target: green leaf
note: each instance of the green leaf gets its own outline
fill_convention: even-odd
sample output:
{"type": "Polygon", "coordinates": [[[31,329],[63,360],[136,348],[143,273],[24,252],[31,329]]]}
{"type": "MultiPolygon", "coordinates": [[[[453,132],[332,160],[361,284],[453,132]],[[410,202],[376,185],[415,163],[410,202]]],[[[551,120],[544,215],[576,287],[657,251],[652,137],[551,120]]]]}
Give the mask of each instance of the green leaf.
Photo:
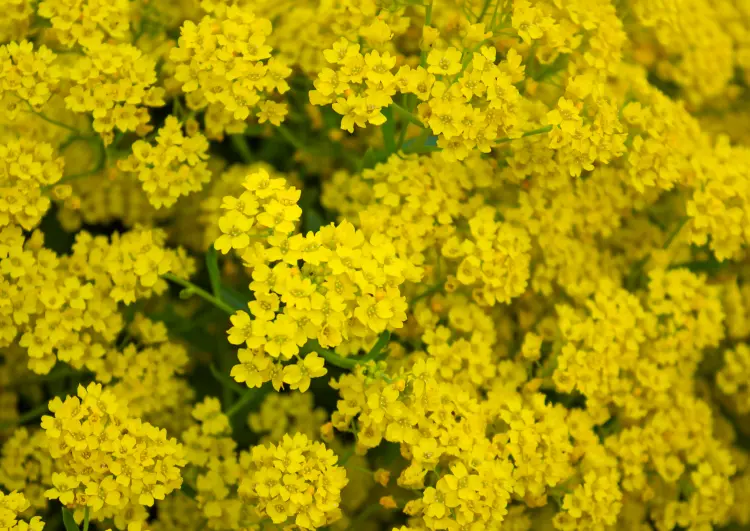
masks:
{"type": "Polygon", "coordinates": [[[245,385],[241,385],[234,380],[231,376],[227,374],[221,373],[215,365],[211,363],[210,370],[215,379],[223,386],[228,388],[240,394],[244,394],[248,389],[245,385]]]}
{"type": "Polygon", "coordinates": [[[75,520],[72,513],[65,507],[63,505],[62,510],[62,515],[64,526],[66,531],[81,531],[75,520]]]}
{"type": "Polygon", "coordinates": [[[366,169],[373,168],[377,163],[382,162],[387,158],[384,151],[375,149],[370,146],[365,153],[361,162],[361,169],[366,169]]]}
{"type": "Polygon", "coordinates": [[[183,480],[183,482],[180,488],[180,492],[192,499],[195,499],[197,493],[196,493],[195,489],[183,480]]]}
{"type": "Polygon", "coordinates": [[[390,106],[382,110],[383,115],[386,117],[386,122],[381,126],[385,150],[389,154],[393,154],[396,150],[395,122],[393,116],[393,110],[390,106]]]}
{"type": "Polygon", "coordinates": [[[221,300],[229,305],[236,310],[242,310],[247,311],[248,307],[248,303],[252,300],[249,290],[246,295],[228,286],[220,285],[221,300]]]}
{"type": "Polygon", "coordinates": [[[211,244],[206,254],[205,260],[210,280],[212,291],[215,297],[221,300],[221,278],[218,263],[218,257],[217,252],[213,244],[211,244]]]}
{"type": "Polygon", "coordinates": [[[319,210],[311,207],[304,212],[303,216],[303,220],[305,228],[308,231],[318,232],[324,223],[323,217],[319,210]]]}

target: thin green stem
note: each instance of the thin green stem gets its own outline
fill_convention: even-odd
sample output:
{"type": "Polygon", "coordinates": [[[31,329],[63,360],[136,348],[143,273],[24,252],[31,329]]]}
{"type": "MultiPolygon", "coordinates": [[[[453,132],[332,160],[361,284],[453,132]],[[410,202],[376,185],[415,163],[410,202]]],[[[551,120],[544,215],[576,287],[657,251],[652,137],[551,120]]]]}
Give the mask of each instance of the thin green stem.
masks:
{"type": "Polygon", "coordinates": [[[345,465],[347,469],[354,471],[357,471],[363,473],[367,475],[372,475],[373,471],[354,465],[345,465]]]}
{"type": "Polygon", "coordinates": [[[70,368],[63,368],[47,374],[21,380],[9,384],[9,388],[21,388],[36,384],[60,380],[73,375],[79,374],[78,372],[70,368]]]}
{"type": "Polygon", "coordinates": [[[328,363],[343,369],[351,370],[360,364],[360,360],[343,357],[332,351],[319,346],[318,342],[313,339],[314,346],[312,347],[312,351],[316,352],[328,363]]]}
{"type": "Polygon", "coordinates": [[[35,110],[31,104],[27,100],[27,104],[29,108],[28,112],[32,113],[51,124],[52,124],[67,130],[79,136],[84,137],[91,137],[95,135],[83,135],[83,133],[74,127],[54,119],[50,118],[43,113],[35,110]]]}
{"type": "Polygon", "coordinates": [[[250,403],[260,395],[260,389],[250,389],[243,394],[225,413],[226,416],[230,418],[241,410],[245,406],[250,403]]]}
{"type": "Polygon", "coordinates": [[[491,0],[485,0],[484,4],[480,13],[477,18],[476,23],[480,23],[482,21],[488,10],[491,0]]]}
{"type": "Polygon", "coordinates": [[[239,155],[243,162],[249,164],[255,159],[244,135],[230,135],[230,141],[235,150],[239,155]]]}
{"type": "Polygon", "coordinates": [[[20,416],[17,419],[0,424],[0,431],[16,426],[22,425],[37,418],[48,411],[48,404],[49,403],[45,402],[40,404],[34,408],[20,416]]]}
{"type": "Polygon", "coordinates": [[[427,129],[423,123],[417,116],[410,112],[406,109],[399,105],[395,103],[391,103],[391,107],[396,111],[403,116],[410,122],[418,126],[423,129],[427,129]]]}
{"type": "MultiPolygon", "coordinates": [[[[426,5],[424,27],[427,27],[431,25],[432,14],[433,10],[433,0],[430,0],[429,4],[426,5]]],[[[420,66],[425,67],[427,59],[427,51],[422,49],[420,56],[420,66]]]]}
{"type": "Polygon", "coordinates": [[[83,531],[87,531],[89,530],[90,518],[90,511],[88,505],[84,510],[84,512],[83,531]]]}
{"type": "Polygon", "coordinates": [[[276,127],[276,129],[284,139],[292,145],[296,149],[300,151],[308,151],[307,147],[286,127],[284,125],[280,125],[276,127]]]}
{"type": "Polygon", "coordinates": [[[344,452],[340,458],[338,462],[339,467],[340,466],[345,466],[348,461],[354,454],[356,449],[356,445],[354,444],[344,452]]]}
{"type": "Polygon", "coordinates": [[[232,316],[235,312],[234,309],[227,304],[221,301],[206,291],[187,280],[176,276],[170,273],[165,273],[161,277],[182,286],[190,293],[187,294],[195,294],[207,301],[228,314],[232,316]]]}
{"type": "MultiPolygon", "coordinates": [[[[521,138],[547,133],[551,131],[553,127],[552,125],[548,125],[531,131],[526,132],[522,134],[521,138]]],[[[496,141],[496,144],[506,143],[511,141],[516,140],[516,138],[504,137],[496,141]]]]}
{"type": "Polygon", "coordinates": [[[96,137],[80,137],[83,138],[87,138],[88,143],[94,143],[98,147],[99,153],[95,167],[90,170],[88,170],[64,176],[57,182],[47,186],[44,189],[45,191],[52,187],[67,183],[74,180],[90,176],[100,172],[106,167],[107,156],[106,149],[102,141],[96,137]]]}
{"type": "Polygon", "coordinates": [[[218,368],[213,364],[210,365],[210,370],[215,379],[224,387],[232,390],[241,395],[248,391],[247,387],[236,382],[230,376],[220,372],[218,368]]]}
{"type": "Polygon", "coordinates": [[[445,283],[444,281],[436,284],[430,287],[423,292],[419,294],[411,300],[409,304],[409,308],[413,308],[418,301],[435,293],[443,289],[445,283]]]}
{"type": "Polygon", "coordinates": [[[678,224],[672,232],[668,237],[663,245],[662,249],[667,249],[673,241],[677,236],[681,230],[690,219],[688,216],[683,216],[678,222],[678,224]]]}

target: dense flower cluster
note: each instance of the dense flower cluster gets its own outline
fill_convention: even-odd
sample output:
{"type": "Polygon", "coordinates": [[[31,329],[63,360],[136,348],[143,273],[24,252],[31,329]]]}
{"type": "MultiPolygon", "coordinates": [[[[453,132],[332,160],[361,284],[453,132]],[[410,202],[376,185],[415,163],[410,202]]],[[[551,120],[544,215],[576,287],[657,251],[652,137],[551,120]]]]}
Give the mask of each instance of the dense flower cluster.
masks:
{"type": "Polygon", "coordinates": [[[121,170],[136,173],[151,204],[157,208],[172,206],[178,198],[200,190],[204,184],[209,181],[211,175],[206,163],[208,146],[208,140],[200,133],[184,136],[180,122],[173,116],[169,116],[157,133],[154,144],[141,140],[135,142],[132,147],[132,154],[126,159],[121,159],[118,166],[121,170]]]}
{"type": "Polygon", "coordinates": [[[286,433],[278,445],[257,446],[253,448],[249,475],[241,481],[239,495],[247,501],[256,501],[259,514],[270,518],[274,524],[294,523],[298,528],[305,529],[318,528],[335,519],[339,510],[341,489],[347,484],[345,468],[336,465],[337,456],[320,442],[310,442],[305,435],[297,433],[292,437],[286,433]]]}
{"type": "Polygon", "coordinates": [[[251,11],[230,5],[222,17],[205,16],[198,24],[188,21],[182,26],[178,46],[172,49],[169,57],[175,64],[175,78],[181,85],[181,89],[186,95],[188,107],[196,112],[205,108],[206,116],[206,128],[212,138],[222,137],[225,131],[231,133],[243,133],[246,120],[252,113],[259,123],[269,122],[279,126],[288,112],[285,104],[275,102],[267,97],[276,93],[283,94],[290,89],[286,79],[292,72],[284,61],[271,56],[272,48],[265,42],[271,31],[270,20],[255,17],[251,11]]]}
{"type": "Polygon", "coordinates": [[[180,468],[185,464],[182,447],[174,438],[168,439],[165,431],[129,415],[127,408],[109,391],[103,390],[101,385],[92,383],[86,388],[80,386],[76,397],[68,397],[63,401],[57,398],[50,403],[50,409],[55,415],[42,417],[42,427],[46,432],[50,454],[57,464],[58,471],[52,474],[52,487],[45,494],[49,499],[58,499],[66,506],[90,508],[94,514],[113,515],[123,511],[130,505],[152,506],[155,500],[160,500],[181,484],[180,468]]]}
{"type": "Polygon", "coordinates": [[[45,143],[36,143],[24,140],[0,145],[0,192],[2,196],[0,203],[0,227],[11,225],[18,225],[28,231],[37,226],[50,207],[51,201],[43,192],[62,178],[64,163],[64,158],[55,158],[52,146],[45,143]]]}
{"type": "Polygon", "coordinates": [[[0,530],[91,529],[115,531],[430,530],[732,530],[750,527],[750,259],[750,3],[731,0],[487,0],[382,2],[377,0],[0,0],[0,530]]]}
{"type": "Polygon", "coordinates": [[[44,523],[38,515],[34,517],[28,522],[18,517],[29,507],[29,503],[21,492],[14,491],[7,494],[0,492],[0,524],[3,530],[14,531],[41,531],[44,527],[44,523]]]}
{"type": "Polygon", "coordinates": [[[215,242],[216,248],[224,254],[233,249],[242,252],[242,260],[253,269],[250,287],[256,299],[248,304],[250,313],[240,309],[231,319],[233,326],[228,332],[229,343],[247,346],[238,352],[240,363],[232,369],[232,377],[250,387],[258,387],[270,380],[278,390],[285,382],[292,389],[308,390],[311,379],[326,375],[323,361],[315,351],[293,364],[281,365],[297,356],[309,340],[314,340],[324,349],[341,346],[349,352],[374,344],[378,334],[403,326],[407,304],[398,287],[407,279],[419,280],[420,271],[394,255],[393,246],[384,235],[374,234],[369,240],[348,222],[322,227],[317,233],[295,233],[295,225],[302,213],[297,203],[301,192],[293,187],[287,187],[284,179],[271,179],[267,172],[262,170],[247,176],[243,184],[246,191],[238,197],[226,196],[221,207],[227,212],[218,221],[223,234],[215,242]]]}

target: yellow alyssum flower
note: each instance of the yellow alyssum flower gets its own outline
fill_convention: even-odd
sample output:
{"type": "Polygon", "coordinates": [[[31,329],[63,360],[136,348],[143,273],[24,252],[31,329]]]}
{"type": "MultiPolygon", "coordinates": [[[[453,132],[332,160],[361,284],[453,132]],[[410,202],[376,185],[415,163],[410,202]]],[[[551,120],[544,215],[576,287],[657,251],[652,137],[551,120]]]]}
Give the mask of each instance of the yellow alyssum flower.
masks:
{"type": "Polygon", "coordinates": [[[42,427],[46,432],[50,452],[59,471],[52,474],[53,487],[45,493],[49,499],[58,499],[67,506],[89,507],[94,518],[107,518],[124,510],[130,505],[151,505],[179,487],[182,482],[180,471],[185,463],[183,446],[174,439],[167,438],[166,432],[129,415],[127,407],[99,384],[93,383],[87,387],[79,386],[77,396],[51,400],[49,407],[54,416],[43,416],[42,427]]]}

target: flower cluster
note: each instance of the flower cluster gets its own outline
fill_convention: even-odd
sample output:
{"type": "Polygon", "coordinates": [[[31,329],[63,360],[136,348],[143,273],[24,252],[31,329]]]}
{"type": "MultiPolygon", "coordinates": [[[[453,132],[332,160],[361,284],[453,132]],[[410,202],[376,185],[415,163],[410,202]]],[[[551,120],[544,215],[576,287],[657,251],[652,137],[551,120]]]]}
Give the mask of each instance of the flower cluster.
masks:
{"type": "Polygon", "coordinates": [[[0,6],[5,16],[0,21],[0,42],[5,42],[22,40],[27,34],[31,23],[31,19],[34,11],[30,0],[3,0],[0,6]]]}
{"type": "Polygon", "coordinates": [[[11,225],[19,225],[28,231],[38,225],[44,215],[48,211],[51,202],[45,191],[62,178],[64,159],[55,157],[52,145],[44,143],[37,143],[23,139],[5,144],[0,144],[0,195],[0,227],[11,225]]]}
{"type": "Polygon", "coordinates": [[[293,392],[289,394],[270,394],[263,402],[258,412],[250,415],[249,424],[254,433],[263,434],[262,443],[280,441],[285,433],[302,433],[311,440],[315,440],[318,436],[318,431],[327,419],[327,414],[324,409],[314,407],[312,393],[293,392]]]}
{"type": "Polygon", "coordinates": [[[4,443],[0,460],[0,484],[6,489],[13,491],[22,491],[26,499],[35,512],[42,512],[47,506],[47,499],[43,493],[52,486],[51,477],[56,465],[47,448],[47,439],[43,430],[37,429],[31,432],[25,428],[20,428],[4,443]]]}
{"type": "Polygon", "coordinates": [[[54,0],[42,0],[39,5],[37,14],[41,17],[48,19],[52,27],[54,38],[64,45],[70,47],[77,43],[87,47],[100,44],[108,39],[124,40],[128,36],[130,12],[130,3],[126,0],[76,0],[72,1],[54,0]]]}
{"type": "Polygon", "coordinates": [[[29,507],[29,503],[22,493],[14,491],[7,494],[0,492],[0,524],[4,530],[13,531],[41,531],[45,525],[41,518],[37,516],[33,517],[29,522],[17,518],[29,507]]]}
{"type": "Polygon", "coordinates": [[[182,446],[174,439],[168,439],[165,431],[129,415],[127,407],[99,384],[91,384],[86,388],[80,386],[76,397],[68,397],[63,401],[58,398],[50,402],[50,409],[55,415],[42,417],[42,428],[46,431],[50,452],[60,471],[52,474],[53,487],[46,492],[46,496],[72,507],[89,508],[94,516],[102,518],[118,513],[130,505],[142,505],[151,506],[181,485],[180,469],[185,463],[182,446]]]}
{"type": "Polygon", "coordinates": [[[163,105],[164,88],[154,86],[157,79],[156,61],[131,44],[103,44],[94,44],[87,48],[87,53],[73,64],[67,75],[72,83],[65,102],[67,108],[77,113],[90,113],[94,118],[92,128],[103,137],[105,144],[109,144],[114,137],[115,130],[121,133],[134,132],[144,135],[150,131],[148,124],[150,117],[146,107],[157,107],[163,105]]]}
{"type": "Polygon", "coordinates": [[[154,143],[138,140],[132,146],[132,154],[118,162],[118,167],[123,171],[135,173],[141,182],[151,204],[157,208],[172,206],[181,197],[201,190],[204,184],[210,180],[211,174],[206,164],[208,145],[206,137],[199,133],[185,136],[182,130],[182,124],[173,116],[169,116],[164,125],[158,131],[154,143]]]}
{"type": "Polygon", "coordinates": [[[137,313],[132,322],[125,332],[132,342],[117,350],[109,350],[105,356],[92,365],[99,381],[109,385],[108,390],[120,400],[127,403],[130,414],[145,419],[157,419],[159,426],[169,425],[171,432],[178,431],[179,417],[184,410],[185,404],[193,400],[193,391],[180,376],[185,372],[189,359],[185,347],[178,343],[170,342],[165,325],[161,322],[151,321],[137,313]]]}
{"type": "Polygon", "coordinates": [[[223,234],[214,244],[223,254],[232,249],[241,251],[244,262],[253,269],[250,287],[256,299],[248,304],[252,316],[242,309],[231,318],[233,326],[228,332],[230,343],[247,346],[239,351],[240,364],[232,368],[232,377],[252,388],[270,380],[279,389],[285,382],[293,389],[308,390],[311,379],[327,374],[322,359],[313,351],[295,364],[283,366],[283,362],[298,357],[302,348],[312,339],[325,349],[340,346],[348,353],[373,345],[377,337],[388,328],[400,328],[405,320],[406,303],[398,288],[408,277],[417,281],[421,272],[397,257],[392,243],[384,235],[374,234],[369,240],[349,223],[322,227],[318,232],[305,235],[293,232],[302,211],[297,204],[300,193],[293,187],[286,187],[284,179],[272,179],[262,170],[247,176],[243,185],[246,191],[238,197],[226,196],[222,206],[227,212],[218,222],[223,234]]]}
{"type": "Polygon", "coordinates": [[[239,494],[245,500],[256,503],[260,514],[271,519],[274,524],[292,524],[302,529],[316,529],[336,520],[338,515],[341,489],[347,484],[345,468],[336,465],[337,456],[320,442],[310,442],[305,435],[297,433],[293,436],[285,435],[278,445],[256,446],[252,450],[249,474],[239,485],[239,494]]]}
{"type": "Polygon", "coordinates": [[[706,531],[750,526],[750,258],[750,8],[732,0],[469,0],[463,1],[295,0],[0,0],[0,440],[0,530],[39,531],[44,526],[117,531],[352,529],[415,531],[507,529],[706,531]]]}
{"type": "Polygon", "coordinates": [[[196,111],[206,108],[207,130],[214,132],[209,137],[214,138],[222,136],[224,132],[241,133],[245,127],[244,123],[252,113],[259,123],[281,124],[288,111],[286,104],[274,102],[270,97],[275,94],[283,94],[290,89],[286,79],[292,72],[283,60],[271,56],[272,49],[266,42],[271,30],[270,20],[257,17],[246,9],[230,6],[221,17],[205,16],[198,24],[188,21],[182,26],[178,46],[172,49],[169,56],[176,66],[174,77],[181,85],[181,89],[186,95],[188,107],[196,111]]]}
{"type": "Polygon", "coordinates": [[[9,94],[36,108],[40,107],[48,101],[52,92],[60,81],[62,74],[60,67],[54,63],[56,56],[50,49],[43,45],[34,50],[34,44],[24,40],[19,43],[15,41],[0,47],[0,98],[5,100],[9,94]]]}

